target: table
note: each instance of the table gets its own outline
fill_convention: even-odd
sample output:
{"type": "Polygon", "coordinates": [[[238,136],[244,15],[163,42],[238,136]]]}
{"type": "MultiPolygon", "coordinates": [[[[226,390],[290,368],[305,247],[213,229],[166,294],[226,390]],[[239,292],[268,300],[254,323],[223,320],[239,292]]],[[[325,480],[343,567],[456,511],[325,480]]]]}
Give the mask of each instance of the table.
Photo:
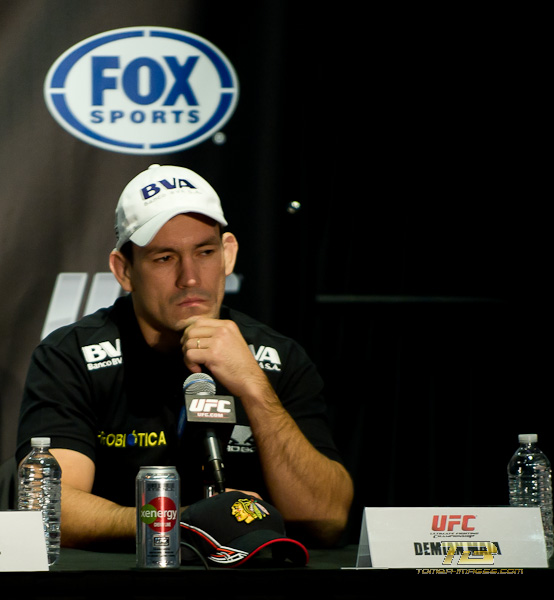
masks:
{"type": "Polygon", "coordinates": [[[71,549],[62,549],[59,562],[47,572],[19,573],[0,573],[0,599],[5,600],[28,598],[75,600],[112,600],[151,599],[174,598],[200,600],[208,598],[221,598],[225,600],[247,600],[303,598],[307,600],[328,599],[351,600],[404,592],[407,586],[412,594],[416,586],[425,589],[444,583],[447,589],[458,589],[466,584],[483,591],[483,583],[494,583],[493,589],[499,591],[508,585],[512,593],[519,584],[524,589],[531,579],[548,577],[547,581],[552,581],[552,569],[526,569],[522,575],[455,575],[419,573],[417,569],[355,569],[358,545],[350,545],[342,548],[327,550],[310,550],[310,561],[306,567],[280,567],[261,560],[239,568],[211,568],[207,570],[199,563],[172,570],[140,570],[135,568],[135,555],[131,553],[95,552],[71,549]]]}
{"type": "Polygon", "coordinates": [[[349,546],[334,550],[310,550],[310,561],[307,567],[282,567],[276,566],[263,559],[252,562],[252,566],[236,568],[224,568],[212,567],[208,570],[200,563],[183,566],[175,570],[140,570],[135,568],[135,555],[131,553],[117,553],[95,552],[62,548],[59,561],[48,572],[18,573],[0,573],[0,597],[4,600],[23,597],[16,590],[28,589],[31,593],[28,598],[49,598],[79,600],[87,598],[116,600],[174,598],[216,598],[253,600],[263,598],[293,598],[299,594],[308,598],[325,590],[325,597],[357,598],[360,591],[360,585],[350,586],[350,595],[343,579],[361,574],[355,570],[343,571],[340,567],[352,567],[356,564],[357,546],[349,546]]]}

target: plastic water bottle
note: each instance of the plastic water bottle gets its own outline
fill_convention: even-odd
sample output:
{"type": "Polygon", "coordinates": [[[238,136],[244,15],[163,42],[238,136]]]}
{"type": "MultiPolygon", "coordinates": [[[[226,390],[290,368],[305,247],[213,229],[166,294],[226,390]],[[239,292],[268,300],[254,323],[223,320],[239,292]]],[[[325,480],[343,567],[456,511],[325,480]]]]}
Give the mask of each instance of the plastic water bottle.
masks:
{"type": "Polygon", "coordinates": [[[518,434],[520,446],[508,463],[509,495],[510,506],[540,506],[544,531],[548,559],[552,557],[554,549],[552,485],[551,465],[548,459],[537,445],[538,436],[534,434],[518,434]]]}
{"type": "Polygon", "coordinates": [[[59,557],[60,547],[61,488],[61,467],[49,450],[51,438],[41,437],[31,439],[32,450],[19,467],[18,510],[41,510],[44,526],[47,553],[49,566],[54,564],[59,557]]]}

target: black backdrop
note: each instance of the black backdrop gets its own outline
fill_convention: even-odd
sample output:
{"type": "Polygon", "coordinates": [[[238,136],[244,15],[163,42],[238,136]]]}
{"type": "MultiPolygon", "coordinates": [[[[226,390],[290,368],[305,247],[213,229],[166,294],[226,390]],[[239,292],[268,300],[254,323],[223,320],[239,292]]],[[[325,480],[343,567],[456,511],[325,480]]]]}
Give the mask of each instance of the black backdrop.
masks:
{"type": "Polygon", "coordinates": [[[13,453],[14,427],[27,360],[38,339],[57,272],[106,270],[107,255],[112,246],[112,211],[120,190],[129,178],[152,162],[178,163],[203,173],[220,192],[228,219],[241,244],[237,270],[243,278],[241,290],[226,301],[302,341],[325,377],[334,433],[357,485],[350,538],[357,539],[361,506],[492,505],[507,503],[506,465],[523,429],[539,433],[542,448],[554,457],[548,371],[551,324],[547,293],[548,244],[547,197],[542,187],[545,83],[538,15],[389,8],[347,3],[324,8],[318,3],[271,1],[225,3],[187,0],[132,1],[4,0],[0,7],[3,123],[7,134],[0,142],[4,244],[0,274],[3,290],[0,406],[2,459],[13,453]],[[155,158],[126,156],[96,149],[74,139],[53,122],[43,105],[41,85],[49,65],[67,48],[90,35],[135,24],[182,28],[209,39],[227,55],[239,75],[240,95],[237,110],[225,128],[226,144],[204,143],[183,152],[155,158]],[[29,203],[21,215],[12,209],[14,197],[29,203]],[[292,200],[302,204],[294,215],[286,210],[292,200]],[[84,244],[94,238],[94,251],[84,244]]]}

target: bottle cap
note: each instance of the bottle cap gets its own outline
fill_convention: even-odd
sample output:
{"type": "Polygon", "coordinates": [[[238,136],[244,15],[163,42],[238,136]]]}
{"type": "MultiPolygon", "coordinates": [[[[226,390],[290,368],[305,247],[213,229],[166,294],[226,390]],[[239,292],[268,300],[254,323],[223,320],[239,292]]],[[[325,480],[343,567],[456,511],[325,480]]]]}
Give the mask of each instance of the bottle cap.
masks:
{"type": "Polygon", "coordinates": [[[536,443],[538,438],[537,434],[518,434],[518,439],[520,443],[536,443]]]}
{"type": "Polygon", "coordinates": [[[35,437],[31,439],[31,446],[35,447],[40,446],[38,447],[50,446],[51,440],[49,437],[35,437]]]}

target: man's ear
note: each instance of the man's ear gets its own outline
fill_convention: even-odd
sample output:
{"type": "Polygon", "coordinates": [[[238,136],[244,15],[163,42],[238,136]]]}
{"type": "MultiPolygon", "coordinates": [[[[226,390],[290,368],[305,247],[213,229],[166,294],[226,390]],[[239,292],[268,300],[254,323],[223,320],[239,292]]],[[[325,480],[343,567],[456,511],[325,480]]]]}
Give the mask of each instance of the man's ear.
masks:
{"type": "Polygon", "coordinates": [[[225,274],[226,276],[230,275],[233,271],[235,264],[238,251],[238,242],[236,238],[233,234],[229,232],[225,232],[222,237],[223,248],[224,252],[225,270],[225,274]]]}
{"type": "Polygon", "coordinates": [[[114,250],[110,253],[109,260],[110,269],[125,292],[132,292],[132,285],[129,271],[130,265],[128,260],[120,251],[114,250]]]}

